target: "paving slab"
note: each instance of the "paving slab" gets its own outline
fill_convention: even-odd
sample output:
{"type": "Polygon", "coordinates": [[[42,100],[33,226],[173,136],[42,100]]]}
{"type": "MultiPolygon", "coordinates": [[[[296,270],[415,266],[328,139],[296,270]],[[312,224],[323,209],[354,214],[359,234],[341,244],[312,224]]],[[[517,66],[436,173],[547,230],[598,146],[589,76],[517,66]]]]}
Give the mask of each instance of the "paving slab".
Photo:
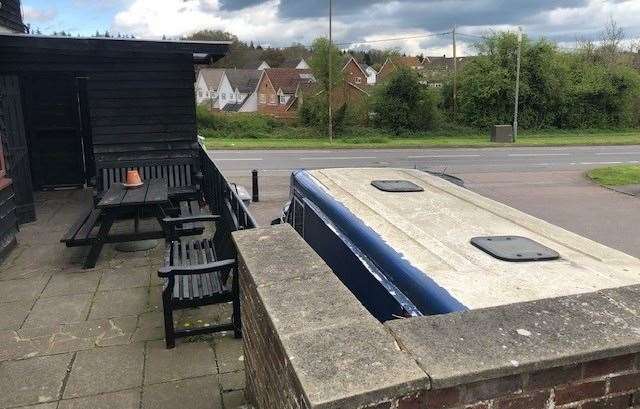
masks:
{"type": "Polygon", "coordinates": [[[162,312],[153,311],[155,312],[146,312],[138,316],[138,321],[137,326],[131,342],[137,342],[164,339],[164,324],[162,312]]]}
{"type": "Polygon", "coordinates": [[[236,409],[245,407],[246,404],[245,393],[243,390],[234,391],[228,392],[223,393],[223,400],[225,409],[236,409]]]}
{"type": "Polygon", "coordinates": [[[11,302],[25,300],[32,300],[38,297],[47,283],[50,276],[44,273],[41,273],[30,278],[1,281],[0,290],[0,302],[11,302]]]}
{"type": "Polygon", "coordinates": [[[244,369],[244,363],[243,344],[241,339],[236,339],[231,335],[226,335],[215,338],[215,350],[219,373],[236,372],[244,369]]]}
{"type": "Polygon", "coordinates": [[[130,345],[101,348],[78,352],[71,371],[64,394],[64,398],[73,398],[140,387],[142,383],[144,352],[144,344],[138,343],[130,345]]]}
{"type": "Polygon", "coordinates": [[[149,285],[149,267],[132,267],[122,266],[119,268],[110,268],[105,270],[102,276],[100,283],[99,291],[117,290],[140,287],[145,287],[149,285]]]}
{"type": "Polygon", "coordinates": [[[631,286],[591,293],[450,314],[390,321],[385,324],[392,332],[403,349],[409,353],[430,377],[434,388],[442,388],[549,368],[574,364],[606,357],[640,352],[640,317],[637,313],[640,309],[640,286],[631,286]]]}
{"type": "Polygon", "coordinates": [[[100,291],[96,293],[89,317],[89,319],[93,319],[108,318],[124,316],[137,315],[144,312],[147,301],[148,288],[133,288],[131,289],[108,291],[100,291]]]}
{"type": "Polygon", "coordinates": [[[33,304],[33,301],[15,301],[17,302],[5,303],[0,303],[0,330],[16,330],[20,327],[27,316],[33,304]]]}
{"type": "Polygon", "coordinates": [[[71,353],[16,361],[0,362],[0,407],[10,407],[22,405],[30,405],[58,400],[68,368],[72,358],[71,353]]]}
{"type": "Polygon", "coordinates": [[[141,396],[141,392],[138,388],[133,390],[116,392],[103,394],[92,396],[60,401],[59,405],[56,409],[139,409],[141,396]]]}
{"type": "Polygon", "coordinates": [[[218,376],[219,382],[224,392],[242,390],[245,388],[245,376],[244,371],[238,371],[236,372],[223,373],[218,376]]]}
{"type": "Polygon", "coordinates": [[[42,297],[51,297],[67,295],[94,293],[98,285],[100,278],[100,273],[96,271],[85,271],[87,272],[67,273],[54,273],[44,290],[42,297]]]}
{"type": "Polygon", "coordinates": [[[206,342],[181,343],[175,348],[167,350],[164,341],[153,341],[147,343],[146,359],[145,364],[145,376],[144,380],[145,384],[151,384],[215,374],[217,371],[215,355],[213,348],[206,342]]]}
{"type": "Polygon", "coordinates": [[[59,324],[80,322],[85,320],[91,302],[92,294],[78,294],[76,295],[69,295],[47,298],[40,298],[35,304],[28,316],[23,326],[24,328],[35,327],[49,327],[59,324]]]}
{"type": "Polygon", "coordinates": [[[222,409],[222,405],[217,380],[215,376],[204,376],[206,377],[195,378],[160,384],[146,385],[143,390],[142,409],[173,409],[178,408],[201,409],[222,409]]]}

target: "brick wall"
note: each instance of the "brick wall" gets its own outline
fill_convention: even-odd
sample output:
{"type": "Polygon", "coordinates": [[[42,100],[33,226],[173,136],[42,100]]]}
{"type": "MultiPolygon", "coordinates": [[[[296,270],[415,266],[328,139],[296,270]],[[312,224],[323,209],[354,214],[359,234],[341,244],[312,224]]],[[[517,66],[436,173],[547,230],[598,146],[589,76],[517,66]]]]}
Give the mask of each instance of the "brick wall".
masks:
{"type": "Polygon", "coordinates": [[[288,224],[233,233],[239,255],[241,300],[247,396],[257,409],[301,408],[318,409],[609,409],[640,408],[640,315],[640,286],[622,287],[596,292],[429,317],[417,317],[380,323],[371,317],[314,252],[288,224]]]}
{"type": "Polygon", "coordinates": [[[604,409],[621,409],[632,408],[635,404],[640,405],[640,369],[638,365],[638,355],[630,354],[621,356],[593,361],[575,365],[559,367],[445,388],[421,392],[380,405],[379,409],[442,409],[455,408],[484,409],[549,409],[553,408],[604,409]]]}

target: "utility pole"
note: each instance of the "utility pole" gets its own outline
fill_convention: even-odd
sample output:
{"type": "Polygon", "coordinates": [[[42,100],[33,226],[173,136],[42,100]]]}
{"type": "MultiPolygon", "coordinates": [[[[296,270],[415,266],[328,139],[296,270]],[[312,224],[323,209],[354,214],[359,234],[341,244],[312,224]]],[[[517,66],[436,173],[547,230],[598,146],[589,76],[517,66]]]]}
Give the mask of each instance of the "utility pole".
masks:
{"type": "Polygon", "coordinates": [[[329,79],[328,94],[328,118],[329,122],[328,126],[329,138],[331,144],[333,140],[332,113],[332,85],[333,78],[332,67],[333,63],[332,58],[332,11],[333,7],[332,4],[333,0],[329,0],[329,48],[328,50],[329,54],[328,59],[329,71],[328,75],[329,79]]]}
{"type": "MultiPolygon", "coordinates": [[[[453,65],[454,69],[453,86],[453,111],[455,115],[457,108],[457,58],[456,35],[456,26],[454,25],[452,30],[453,46],[453,65]]],[[[446,65],[446,60],[445,63],[446,65]]]]}
{"type": "Polygon", "coordinates": [[[516,77],[515,98],[514,118],[513,125],[513,137],[514,143],[517,139],[518,127],[518,119],[519,97],[519,91],[520,73],[521,57],[522,35],[522,30],[520,26],[518,29],[518,34],[517,65],[516,77]]]}

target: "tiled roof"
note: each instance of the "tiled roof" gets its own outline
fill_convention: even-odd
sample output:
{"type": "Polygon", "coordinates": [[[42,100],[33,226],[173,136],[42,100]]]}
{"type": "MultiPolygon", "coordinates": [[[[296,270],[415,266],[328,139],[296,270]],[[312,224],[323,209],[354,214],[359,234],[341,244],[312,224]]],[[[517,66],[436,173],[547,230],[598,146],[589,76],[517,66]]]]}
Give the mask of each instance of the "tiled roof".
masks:
{"type": "Polygon", "coordinates": [[[256,88],[260,78],[261,71],[254,69],[227,69],[226,72],[227,77],[233,89],[238,89],[242,93],[252,93],[256,88]]]}
{"type": "Polygon", "coordinates": [[[301,70],[289,68],[273,68],[265,70],[265,73],[268,77],[275,90],[282,89],[283,92],[287,94],[294,94],[299,84],[312,83],[316,82],[311,70],[301,70]]]}
{"type": "Polygon", "coordinates": [[[238,112],[241,107],[242,107],[243,103],[244,102],[239,102],[231,104],[231,103],[225,105],[222,109],[223,112],[238,112]]]}
{"type": "Polygon", "coordinates": [[[200,70],[200,71],[206,84],[209,89],[218,90],[219,86],[225,71],[224,69],[216,69],[208,68],[200,70]]]}

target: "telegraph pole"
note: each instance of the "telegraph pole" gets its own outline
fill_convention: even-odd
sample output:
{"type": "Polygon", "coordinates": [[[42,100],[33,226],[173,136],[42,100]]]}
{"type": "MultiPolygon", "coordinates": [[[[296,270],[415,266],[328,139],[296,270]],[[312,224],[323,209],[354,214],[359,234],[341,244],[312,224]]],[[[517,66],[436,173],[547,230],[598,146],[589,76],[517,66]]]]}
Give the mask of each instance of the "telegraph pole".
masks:
{"type": "Polygon", "coordinates": [[[457,58],[456,35],[456,26],[454,25],[452,30],[453,46],[453,65],[454,69],[453,86],[453,112],[456,113],[457,109],[457,58]]]}
{"type": "Polygon", "coordinates": [[[332,83],[333,79],[332,66],[333,63],[332,58],[332,6],[332,0],[329,0],[329,53],[328,60],[329,70],[328,77],[329,75],[328,98],[328,118],[329,122],[328,126],[329,138],[331,144],[333,140],[332,115],[332,83]]]}
{"type": "Polygon", "coordinates": [[[516,78],[515,97],[514,119],[513,124],[513,137],[514,143],[517,139],[518,127],[518,119],[519,97],[519,91],[520,73],[521,57],[522,35],[522,31],[520,26],[518,29],[518,35],[517,64],[516,78]]]}

